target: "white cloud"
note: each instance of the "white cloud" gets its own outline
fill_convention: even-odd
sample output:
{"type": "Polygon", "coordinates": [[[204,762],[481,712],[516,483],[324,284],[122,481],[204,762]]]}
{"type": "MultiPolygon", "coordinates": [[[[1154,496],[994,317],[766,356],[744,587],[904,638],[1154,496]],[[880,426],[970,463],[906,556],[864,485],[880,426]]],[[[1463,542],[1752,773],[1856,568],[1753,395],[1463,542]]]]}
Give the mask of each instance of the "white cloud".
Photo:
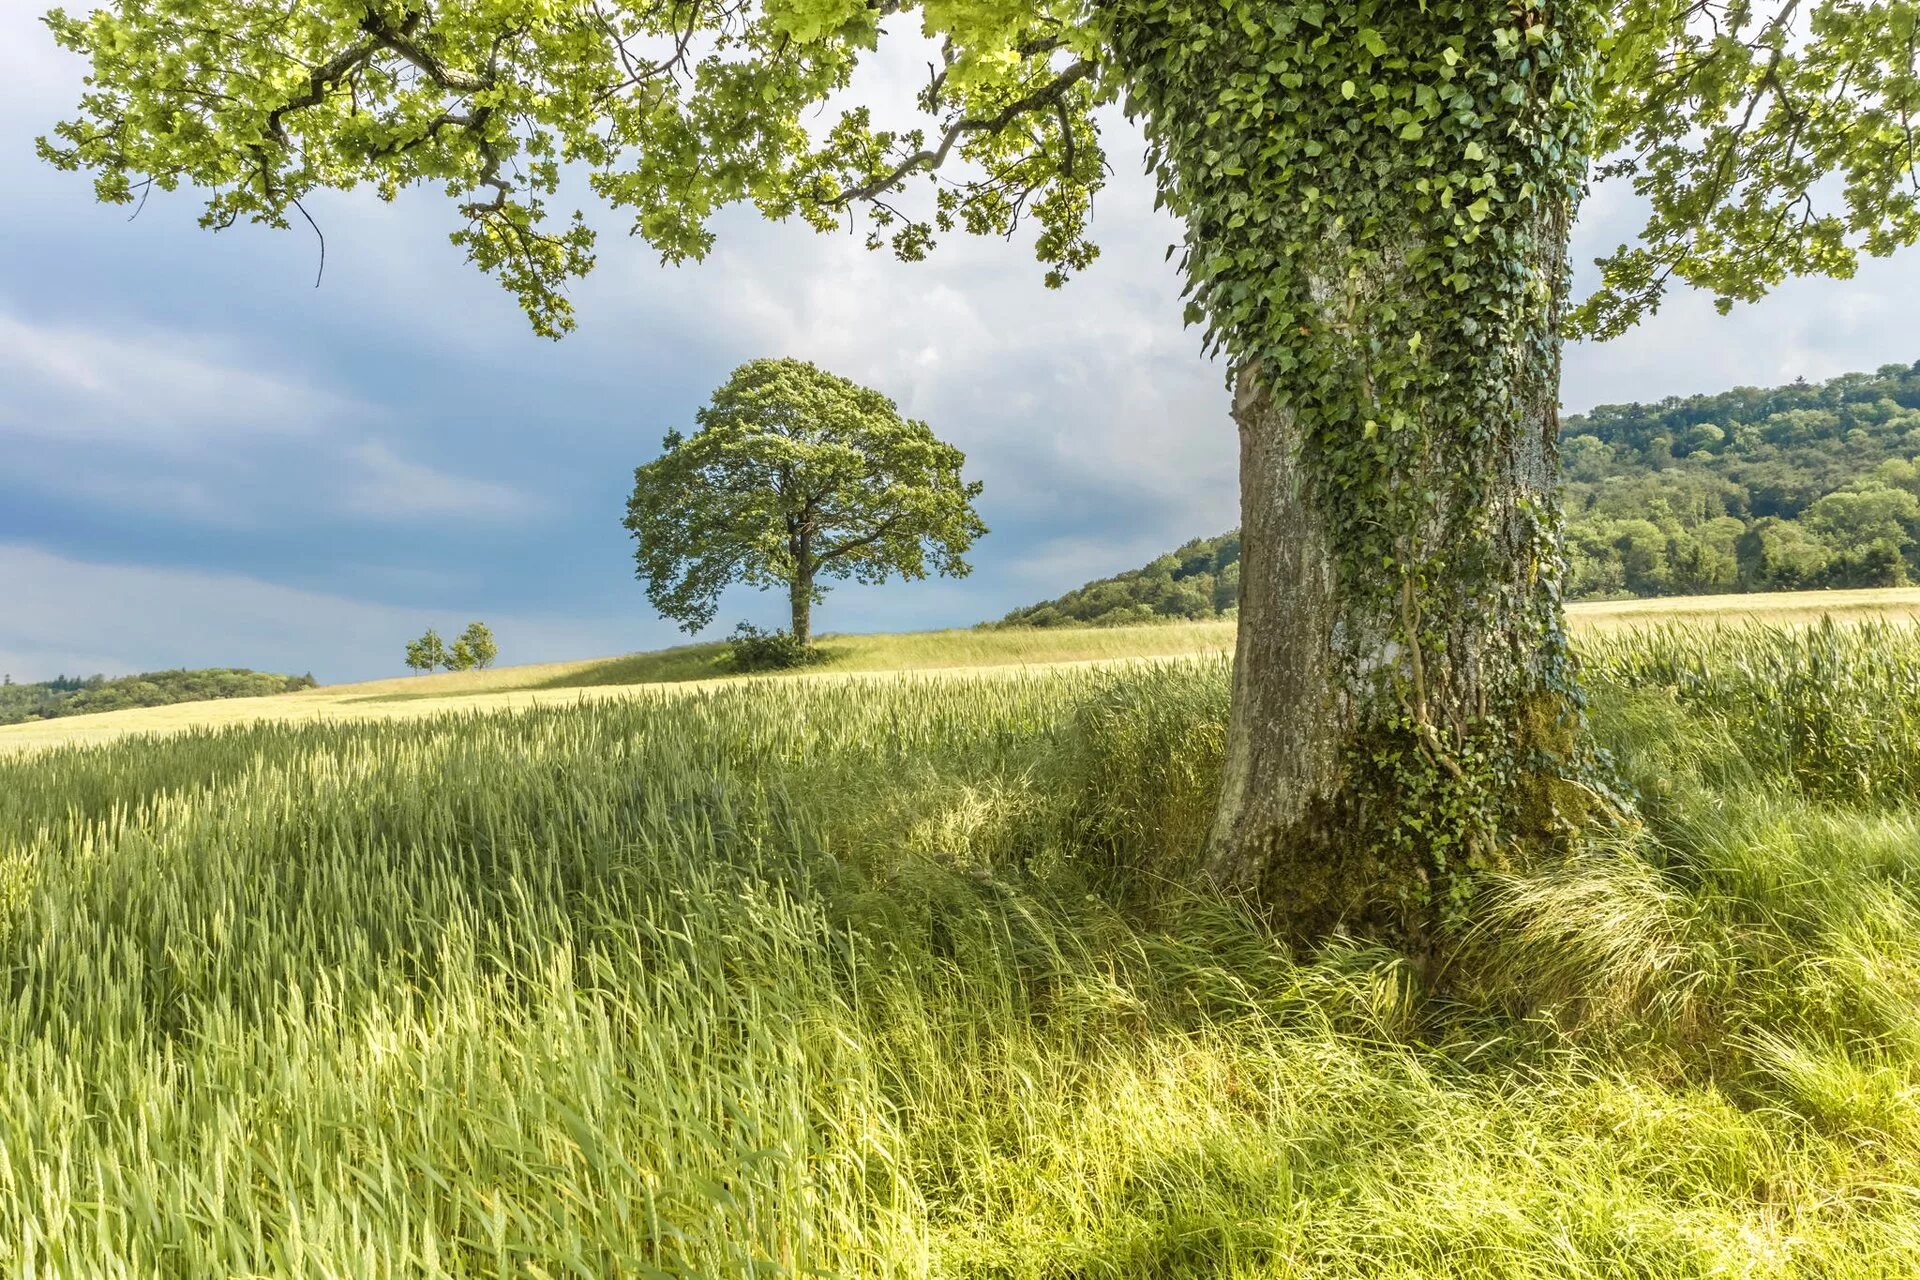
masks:
{"type": "MultiPolygon", "coordinates": [[[[1911,299],[1920,293],[1920,252],[1907,250],[1887,259],[1866,259],[1854,280],[1790,279],[1758,304],[1743,304],[1721,317],[1709,296],[1676,284],[1659,312],[1622,337],[1603,344],[1576,344],[1567,350],[1562,401],[1571,412],[1582,412],[1597,404],[1656,401],[1671,395],[1709,394],[1740,385],[1769,386],[1804,377],[1811,381],[1920,358],[1920,336],[1911,320],[1911,299]]],[[[1590,261],[1635,237],[1645,218],[1645,203],[1619,184],[1602,184],[1587,204],[1575,233],[1572,256],[1577,269],[1576,291],[1585,293],[1598,279],[1590,261]]]]}
{"type": "MultiPolygon", "coordinates": [[[[83,65],[80,59],[58,48],[38,19],[47,6],[20,4],[0,7],[0,106],[43,111],[70,110],[77,99],[74,89],[83,65]]],[[[49,119],[42,128],[52,125],[49,119]]]]}
{"type": "MultiPolygon", "coordinates": [[[[1051,540],[1023,555],[1018,564],[1009,567],[1007,576],[1031,587],[1036,592],[1058,594],[1060,582],[1069,584],[1069,588],[1145,565],[1178,545],[1155,537],[1134,535],[1117,539],[1074,536],[1051,540]]],[[[1226,527],[1191,536],[1209,536],[1226,531],[1226,527]]]]}
{"type": "Polygon", "coordinates": [[[354,470],[346,483],[345,506],[351,512],[384,520],[452,516],[483,519],[502,519],[526,515],[534,506],[529,498],[509,486],[454,475],[401,458],[384,442],[366,441],[348,452],[354,470]]]}
{"type": "Polygon", "coordinates": [[[255,370],[234,363],[231,334],[196,337],[114,332],[100,327],[37,322],[0,310],[0,437],[67,443],[116,443],[165,452],[193,451],[207,443],[239,437],[302,434],[333,423],[366,420],[374,411],[357,401],[311,385],[296,376],[255,370]]]}

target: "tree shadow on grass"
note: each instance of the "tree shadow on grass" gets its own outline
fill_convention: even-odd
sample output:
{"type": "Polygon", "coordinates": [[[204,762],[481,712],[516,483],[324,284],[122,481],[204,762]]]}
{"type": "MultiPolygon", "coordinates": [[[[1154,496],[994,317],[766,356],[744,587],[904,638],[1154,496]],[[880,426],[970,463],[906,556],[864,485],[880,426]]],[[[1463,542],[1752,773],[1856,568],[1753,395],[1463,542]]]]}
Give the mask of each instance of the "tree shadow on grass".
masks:
{"type": "Polygon", "coordinates": [[[527,687],[544,690],[678,682],[725,677],[731,673],[723,666],[727,647],[724,642],[708,642],[610,658],[578,667],[527,687]]]}
{"type": "Polygon", "coordinates": [[[578,665],[540,681],[496,689],[487,688],[452,690],[429,688],[336,699],[341,705],[409,702],[486,694],[673,683],[726,678],[738,674],[726,666],[727,642],[707,642],[654,651],[636,653],[578,665]]]}

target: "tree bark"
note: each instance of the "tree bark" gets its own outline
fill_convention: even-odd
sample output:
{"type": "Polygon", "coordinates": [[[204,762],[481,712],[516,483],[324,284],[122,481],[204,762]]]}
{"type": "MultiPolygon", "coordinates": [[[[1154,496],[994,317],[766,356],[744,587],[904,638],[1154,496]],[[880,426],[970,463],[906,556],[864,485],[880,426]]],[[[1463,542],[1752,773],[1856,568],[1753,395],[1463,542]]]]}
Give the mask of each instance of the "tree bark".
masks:
{"type": "Polygon", "coordinates": [[[811,644],[811,613],[813,593],[812,573],[801,575],[797,574],[790,586],[791,633],[797,642],[803,645],[811,644]]]}
{"type": "MultiPolygon", "coordinates": [[[[1239,429],[1243,531],[1236,663],[1224,781],[1204,866],[1213,881],[1265,903],[1283,931],[1304,942],[1343,931],[1421,948],[1433,943],[1476,872],[1507,866],[1563,836],[1586,788],[1567,777],[1581,723],[1564,646],[1557,537],[1558,323],[1569,216],[1551,209],[1538,222],[1532,271],[1556,296],[1544,330],[1506,352],[1514,414],[1490,431],[1436,431],[1424,465],[1394,483],[1438,495],[1392,566],[1341,566],[1333,520],[1310,477],[1310,422],[1277,404],[1257,366],[1238,370],[1233,411],[1239,429]],[[1465,506],[1446,500],[1470,481],[1481,501],[1465,506]],[[1449,814],[1476,795],[1478,811],[1449,814]]],[[[1367,344],[1354,343],[1355,377],[1366,377],[1367,344]]],[[[1389,276],[1356,287],[1390,291],[1398,283],[1389,276]]]]}

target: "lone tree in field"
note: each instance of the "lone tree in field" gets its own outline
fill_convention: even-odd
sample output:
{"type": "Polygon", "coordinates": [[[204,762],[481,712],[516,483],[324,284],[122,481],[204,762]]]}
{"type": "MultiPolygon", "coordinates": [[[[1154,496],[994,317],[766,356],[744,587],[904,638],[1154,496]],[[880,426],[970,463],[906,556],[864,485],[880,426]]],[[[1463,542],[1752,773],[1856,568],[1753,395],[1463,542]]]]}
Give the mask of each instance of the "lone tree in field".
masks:
{"type": "Polygon", "coordinates": [[[123,203],[186,181],[210,190],[205,223],[291,225],[317,189],[438,183],[459,215],[454,241],[517,296],[542,334],[571,327],[563,284],[592,265],[593,234],[546,206],[570,166],[672,262],[707,252],[711,214],[734,201],[830,230],[866,218],[870,243],[916,260],[948,229],[1000,235],[1030,217],[1050,285],[1092,261],[1087,214],[1106,169],[1095,108],[1117,102],[1143,125],[1162,200],[1184,221],[1188,315],[1230,362],[1240,431],[1244,551],[1240,627],[1225,783],[1205,867],[1217,883],[1259,895],[1302,937],[1340,925],[1419,939],[1464,911],[1478,871],[1556,847],[1595,804],[1561,620],[1555,439],[1561,335],[1614,335],[1656,307],[1672,280],[1712,290],[1724,307],[1799,273],[1850,274],[1861,253],[1887,254],[1920,236],[1915,184],[1920,0],[1188,0],[567,0],[433,5],[414,0],[111,0],[84,16],[50,15],[54,38],[92,60],[80,114],[42,148],[54,164],[95,171],[98,196],[123,203]],[[1591,175],[1628,181],[1650,208],[1641,237],[1606,259],[1600,292],[1577,307],[1569,300],[1568,230],[1591,175]],[[898,129],[862,105],[827,108],[884,37],[935,63],[898,129]]]}
{"type": "Polygon", "coordinates": [[[801,644],[811,643],[811,607],[824,596],[823,579],[847,579],[876,585],[890,577],[964,576],[971,570],[963,556],[986,530],[971,504],[982,485],[962,480],[963,453],[936,438],[926,423],[902,418],[892,400],[804,361],[766,358],[740,366],[697,414],[698,429],[690,438],[670,431],[659,458],[637,469],[625,524],[636,540],[636,565],[654,607],[692,632],[711,623],[722,589],[734,582],[788,591],[792,636],[801,644]]]}
{"type": "Polygon", "coordinates": [[[406,649],[405,663],[411,669],[421,673],[429,673],[443,666],[450,666],[447,647],[435,628],[429,628],[422,636],[408,643],[406,649]]]}

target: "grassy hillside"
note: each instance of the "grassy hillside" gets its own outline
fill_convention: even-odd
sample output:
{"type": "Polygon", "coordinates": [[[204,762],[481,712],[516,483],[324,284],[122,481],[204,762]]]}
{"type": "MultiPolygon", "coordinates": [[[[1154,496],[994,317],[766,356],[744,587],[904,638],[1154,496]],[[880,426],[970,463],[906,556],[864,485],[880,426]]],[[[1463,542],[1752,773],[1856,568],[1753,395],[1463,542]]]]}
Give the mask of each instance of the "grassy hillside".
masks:
{"type": "MultiPolygon", "coordinates": [[[[1561,430],[1570,598],[1604,599],[1738,592],[1899,586],[1920,578],[1920,362],[1830,380],[1664,400],[1656,404],[1607,405],[1564,420],[1561,430]]],[[[1001,625],[1047,626],[1131,624],[1165,618],[1196,620],[1225,616],[1237,603],[1240,546],[1238,532],[1193,541],[1139,569],[1086,584],[1056,599],[1014,610],[1001,625]]]]}
{"type": "Polygon", "coordinates": [[[312,675],[295,677],[237,669],[165,670],[113,679],[98,675],[85,678],[61,676],[51,681],[15,684],[10,677],[0,687],[0,725],[141,707],[156,707],[188,702],[280,694],[315,687],[312,675]]]}
{"type": "Polygon", "coordinates": [[[1238,608],[1240,538],[1237,530],[1215,537],[1194,540],[1136,570],[1092,581],[1055,599],[1013,610],[995,625],[1006,627],[1034,627],[1121,626],[1178,619],[1192,621],[1232,617],[1238,608]]]}
{"type": "MultiPolygon", "coordinates": [[[[306,690],[289,696],[202,703],[66,718],[56,722],[0,726],[0,754],[70,743],[109,741],[130,734],[182,732],[274,720],[383,720],[468,712],[511,710],[698,690],[722,679],[719,645],[697,645],[613,658],[409,677],[306,690]]],[[[845,681],[879,673],[922,673],[930,678],[974,671],[1006,671],[1066,664],[1114,664],[1232,651],[1235,625],[1229,620],[1097,628],[1013,628],[829,637],[822,642],[830,657],[825,668],[752,679],[845,681]]],[[[1666,621],[1721,622],[1751,620],[1801,626],[1821,618],[1910,620],[1920,616],[1920,588],[1859,591],[1765,594],[1580,604],[1568,612],[1576,634],[1646,626],[1666,621]]]]}
{"type": "MultiPolygon", "coordinates": [[[[66,719],[55,723],[0,726],[0,753],[71,742],[102,742],[131,733],[174,732],[256,722],[260,720],[387,719],[467,711],[519,709],[625,697],[727,679],[719,666],[722,646],[712,643],[612,658],[409,677],[313,689],[285,697],[189,705],[66,719]]],[[[984,632],[973,629],[891,635],[831,636],[820,642],[830,658],[827,667],[806,673],[753,679],[846,679],[866,673],[951,670],[1137,660],[1228,651],[1233,645],[1232,626],[1217,623],[1071,631],[984,632]]]]}
{"type": "Polygon", "coordinates": [[[1227,669],[1221,657],[907,679],[806,677],[681,686],[682,694],[376,723],[270,724],[0,760],[0,1187],[0,1272],[13,1275],[1206,1277],[1908,1277],[1920,1267],[1920,633],[1884,627],[1589,635],[1594,725],[1641,796],[1644,822],[1569,865],[1494,886],[1484,934],[1452,961],[1452,995],[1436,1000],[1397,956],[1351,945],[1290,959],[1233,903],[1176,889],[1204,827],[1223,742],[1227,669]]]}

